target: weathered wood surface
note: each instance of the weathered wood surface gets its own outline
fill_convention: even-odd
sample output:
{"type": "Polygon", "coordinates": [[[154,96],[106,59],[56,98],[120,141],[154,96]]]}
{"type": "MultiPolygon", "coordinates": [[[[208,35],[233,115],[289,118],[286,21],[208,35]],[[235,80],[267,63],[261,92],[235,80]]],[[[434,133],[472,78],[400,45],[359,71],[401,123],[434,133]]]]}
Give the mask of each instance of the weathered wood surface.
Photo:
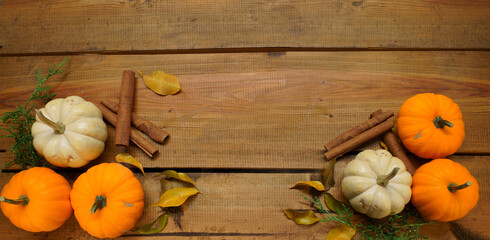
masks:
{"type": "MultiPolygon", "coordinates": [[[[174,96],[158,96],[144,86],[142,79],[138,79],[134,105],[136,113],[165,128],[171,135],[164,145],[155,144],[160,151],[152,160],[134,145],[128,150],[148,167],[175,168],[271,168],[316,169],[324,162],[324,144],[346,130],[367,119],[370,113],[378,109],[397,111],[405,99],[417,93],[432,92],[444,94],[454,99],[461,107],[466,125],[467,137],[458,153],[488,154],[490,146],[488,141],[490,110],[490,52],[407,52],[331,52],[248,53],[161,55],[88,55],[72,56],[65,68],[67,72],[63,76],[52,79],[47,82],[60,97],[79,95],[90,101],[109,99],[117,101],[123,69],[140,70],[147,74],[156,69],[178,76],[184,91],[174,96]]],[[[5,57],[0,60],[0,110],[13,109],[16,103],[25,101],[35,87],[35,71],[38,67],[45,70],[55,62],[60,62],[63,57],[5,57]]],[[[114,128],[109,125],[109,137],[106,151],[94,164],[103,161],[111,161],[118,151],[114,146],[114,128]]],[[[9,149],[8,139],[0,138],[0,149],[9,149]]],[[[12,156],[7,154],[4,162],[10,160],[12,156]]]]}
{"type": "MultiPolygon", "coordinates": [[[[145,205],[149,206],[159,198],[160,182],[155,176],[160,170],[173,169],[189,174],[203,193],[191,198],[180,213],[174,213],[164,231],[152,236],[144,236],[129,232],[120,239],[323,239],[336,224],[317,223],[313,226],[300,226],[287,219],[281,210],[285,208],[307,209],[310,205],[300,197],[301,191],[288,189],[297,181],[315,179],[324,163],[324,144],[347,129],[367,119],[370,113],[378,109],[397,111],[404,100],[417,93],[432,92],[448,95],[461,107],[466,127],[466,137],[462,147],[450,158],[464,164],[480,183],[480,202],[465,218],[449,223],[435,223],[422,228],[422,232],[431,239],[490,239],[489,185],[490,181],[490,126],[486,123],[490,118],[490,1],[405,0],[399,1],[365,0],[337,1],[252,0],[234,1],[208,0],[177,1],[128,0],[34,1],[0,0],[0,113],[14,109],[17,102],[23,103],[35,87],[36,68],[44,72],[54,63],[60,63],[64,56],[70,57],[64,74],[47,81],[59,97],[78,95],[90,101],[117,100],[123,70],[140,70],[147,74],[155,70],[162,70],[179,78],[184,91],[174,96],[158,96],[146,88],[138,78],[133,111],[164,128],[170,135],[164,145],[157,145],[160,151],[152,160],[132,144],[128,152],[141,161],[148,173],[147,177],[136,171],[145,191],[145,205]]],[[[4,215],[0,213],[0,235],[2,239],[93,239],[78,226],[73,216],[58,230],[47,233],[30,233],[14,227],[4,215]]],[[[55,169],[72,182],[86,168],[102,162],[111,162],[120,150],[114,147],[114,128],[109,125],[109,137],[104,154],[83,169],[55,169]]],[[[373,141],[340,158],[336,166],[337,185],[330,191],[337,197],[343,199],[339,189],[342,168],[359,150],[379,148],[377,141],[373,141]]],[[[13,159],[8,152],[12,143],[8,138],[0,138],[0,165],[13,159]]],[[[159,208],[147,208],[138,224],[148,222],[160,214],[159,208]]],[[[19,168],[0,173],[0,186],[4,185],[19,168]]],[[[411,156],[419,165],[424,162],[411,156]]]]}
{"type": "MultiPolygon", "coordinates": [[[[181,210],[172,214],[165,229],[156,235],[144,236],[130,231],[120,238],[125,239],[159,239],[163,237],[175,239],[324,239],[329,229],[336,225],[332,223],[318,223],[312,226],[300,226],[287,219],[281,210],[288,208],[301,209],[309,209],[308,201],[302,199],[301,194],[308,194],[302,191],[289,188],[299,181],[318,180],[320,169],[302,173],[281,172],[265,173],[242,172],[244,173],[199,172],[187,173],[196,183],[202,193],[191,198],[181,210]]],[[[461,219],[450,223],[435,223],[423,227],[422,232],[431,239],[443,239],[447,240],[460,239],[488,239],[489,231],[487,227],[490,222],[490,214],[487,204],[490,189],[486,183],[490,182],[489,167],[490,156],[453,156],[452,159],[465,165],[480,183],[480,202],[468,215],[461,219]]],[[[3,239],[94,239],[81,229],[73,216],[60,228],[52,232],[46,233],[31,233],[12,227],[5,215],[0,215],[0,230],[3,239]]],[[[160,178],[156,177],[156,173],[151,173],[146,177],[135,171],[143,186],[145,193],[145,205],[149,206],[158,200],[160,192],[160,178]]],[[[340,187],[341,171],[351,157],[345,157],[336,164],[336,186],[329,191],[336,197],[341,199],[340,187]]],[[[146,207],[138,225],[149,222],[161,213],[161,209],[146,207]]],[[[2,173],[0,180],[2,186],[9,180],[13,173],[2,173]]],[[[74,181],[79,173],[62,173],[70,182],[74,181]]]]}
{"type": "Polygon", "coordinates": [[[288,48],[431,48],[446,49],[450,48],[481,49],[490,47],[490,2],[485,0],[468,0],[458,1],[438,0],[434,1],[414,0],[391,1],[377,0],[366,0],[334,1],[317,0],[308,2],[288,0],[273,1],[259,0],[224,1],[220,0],[164,1],[139,0],[103,1],[95,0],[73,1],[58,0],[54,1],[34,1],[2,0],[0,10],[0,54],[32,54],[43,53],[145,51],[209,49],[288,48]]]}

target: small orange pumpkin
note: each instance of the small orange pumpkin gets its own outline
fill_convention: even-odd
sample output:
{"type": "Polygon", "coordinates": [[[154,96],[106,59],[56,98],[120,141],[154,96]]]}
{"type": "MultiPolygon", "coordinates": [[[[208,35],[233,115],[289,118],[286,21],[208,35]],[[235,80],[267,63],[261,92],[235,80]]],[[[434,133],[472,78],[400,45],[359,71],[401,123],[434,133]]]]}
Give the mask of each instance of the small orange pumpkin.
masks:
{"type": "Polygon", "coordinates": [[[16,226],[30,232],[45,232],[52,231],[60,227],[72,214],[72,209],[70,201],[70,196],[71,186],[65,178],[52,170],[44,167],[36,167],[16,173],[3,188],[0,194],[0,204],[3,214],[16,226]]]}
{"type": "Polygon", "coordinates": [[[81,174],[73,184],[73,189],[71,193],[71,198],[74,214],[82,229],[83,229],[93,236],[100,238],[114,238],[120,236],[133,228],[142,214],[144,205],[144,195],[142,187],[139,181],[129,169],[118,163],[102,163],[88,169],[85,173],[81,174]]]}
{"type": "Polygon", "coordinates": [[[459,106],[449,98],[443,95],[431,93],[424,93],[413,96],[405,101],[402,105],[398,113],[397,126],[398,134],[405,147],[411,152],[420,157],[428,159],[443,158],[454,153],[461,147],[465,135],[464,124],[459,106]]]}
{"type": "Polygon", "coordinates": [[[411,202],[421,214],[424,218],[445,222],[452,221],[464,217],[477,204],[479,197],[479,185],[476,180],[463,165],[448,159],[436,159],[423,165],[415,172],[412,178],[412,197],[411,202]]]}

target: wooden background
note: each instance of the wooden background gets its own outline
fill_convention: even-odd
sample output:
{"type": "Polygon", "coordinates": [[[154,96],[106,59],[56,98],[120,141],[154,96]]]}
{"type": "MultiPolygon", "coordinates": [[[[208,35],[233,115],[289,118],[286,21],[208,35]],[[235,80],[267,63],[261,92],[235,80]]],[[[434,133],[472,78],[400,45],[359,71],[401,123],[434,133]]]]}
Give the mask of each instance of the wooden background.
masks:
{"type": "MultiPolygon", "coordinates": [[[[60,63],[64,57],[70,57],[63,74],[52,78],[47,83],[59,97],[78,95],[90,101],[105,99],[117,101],[122,72],[127,69],[148,74],[155,70],[162,70],[179,78],[184,91],[172,96],[159,96],[147,89],[139,77],[134,101],[136,113],[166,129],[171,135],[152,160],[132,144],[128,152],[141,161],[149,175],[145,177],[135,171],[144,188],[146,207],[156,202],[160,194],[160,181],[155,175],[169,168],[186,173],[194,179],[203,193],[192,198],[181,211],[172,215],[166,228],[155,236],[143,236],[129,231],[121,239],[260,239],[323,239],[335,223],[300,226],[287,219],[281,211],[286,208],[305,209],[309,206],[300,196],[301,192],[288,188],[298,181],[316,179],[325,161],[323,145],[347,129],[367,119],[370,113],[378,109],[397,111],[405,99],[417,93],[432,92],[449,96],[461,107],[466,125],[466,138],[460,150],[449,158],[465,165],[480,183],[480,202],[465,218],[449,223],[435,223],[422,228],[422,233],[433,239],[490,239],[489,169],[490,163],[490,2],[485,0],[405,0],[397,1],[363,0],[339,1],[325,0],[302,1],[286,0],[195,0],[183,1],[121,0],[37,1],[0,0],[0,112],[13,110],[16,103],[23,103],[35,87],[36,68],[44,72],[54,63],[60,63]]],[[[0,236],[4,239],[92,239],[80,227],[73,216],[58,230],[47,233],[31,233],[15,228],[2,213],[0,219],[0,236]]],[[[56,169],[72,182],[87,168],[102,162],[111,162],[119,150],[114,146],[114,128],[108,124],[109,135],[105,152],[83,169],[56,169]]],[[[376,140],[338,159],[336,179],[340,181],[342,168],[359,150],[379,148],[376,140]]],[[[0,137],[0,157],[2,165],[13,158],[8,152],[13,142],[0,137]]],[[[139,224],[148,222],[160,214],[159,208],[146,208],[139,224]]],[[[4,185],[19,168],[13,167],[0,173],[0,186],[4,185]]],[[[341,198],[338,184],[330,191],[341,198]]],[[[423,161],[411,156],[418,164],[423,161]]]]}

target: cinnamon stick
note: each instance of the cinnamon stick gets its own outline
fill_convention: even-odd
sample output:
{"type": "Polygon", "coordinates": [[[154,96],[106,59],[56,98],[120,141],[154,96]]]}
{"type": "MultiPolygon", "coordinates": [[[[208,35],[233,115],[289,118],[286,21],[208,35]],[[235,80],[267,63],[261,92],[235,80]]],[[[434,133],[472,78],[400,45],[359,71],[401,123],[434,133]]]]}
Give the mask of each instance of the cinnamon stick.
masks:
{"type": "Polygon", "coordinates": [[[131,123],[131,116],[133,105],[134,92],[135,82],[135,72],[128,70],[124,70],[121,85],[119,100],[119,110],[117,116],[116,129],[115,140],[115,144],[119,146],[128,146],[129,144],[131,123]]]}
{"type": "Polygon", "coordinates": [[[394,133],[391,130],[384,133],[382,138],[388,149],[392,154],[394,156],[398,158],[403,162],[405,166],[407,171],[412,175],[414,174],[415,170],[415,168],[412,162],[408,157],[405,152],[403,148],[398,141],[394,133]]]}
{"type": "MultiPolygon", "coordinates": [[[[385,143],[388,149],[392,154],[394,156],[398,158],[403,162],[407,170],[412,176],[415,171],[415,168],[412,162],[408,157],[405,152],[405,151],[398,141],[396,136],[395,135],[392,130],[390,130],[382,134],[383,143],[384,142],[385,143]]],[[[377,110],[370,115],[370,118],[373,118],[382,113],[382,111],[381,110],[377,110]]]]}
{"type": "Polygon", "coordinates": [[[332,140],[329,143],[325,144],[325,149],[328,151],[355,137],[380,123],[393,116],[395,114],[391,111],[382,112],[381,110],[377,110],[375,113],[373,117],[366,121],[343,133],[332,140]]]}
{"type": "Polygon", "coordinates": [[[393,121],[388,120],[381,123],[371,128],[335,147],[331,149],[324,154],[327,159],[328,160],[336,158],[365,143],[379,136],[385,132],[391,129],[394,125],[393,121]]]}
{"type": "MultiPolygon", "coordinates": [[[[155,147],[142,136],[141,135],[137,130],[131,127],[129,132],[130,138],[130,140],[140,148],[146,154],[150,157],[151,157],[155,156],[154,155],[159,150],[155,147]]],[[[116,114],[111,111],[99,103],[94,103],[101,111],[103,116],[108,122],[114,126],[116,126],[117,118],[116,114]]]]}
{"type": "MultiPolygon", "coordinates": [[[[168,133],[158,126],[151,122],[139,116],[133,112],[131,115],[131,124],[137,129],[143,132],[150,137],[150,138],[159,143],[163,143],[166,138],[167,138],[168,134],[168,133]]],[[[101,104],[108,108],[109,109],[113,112],[117,113],[119,108],[117,103],[107,100],[101,100],[101,104]]]]}

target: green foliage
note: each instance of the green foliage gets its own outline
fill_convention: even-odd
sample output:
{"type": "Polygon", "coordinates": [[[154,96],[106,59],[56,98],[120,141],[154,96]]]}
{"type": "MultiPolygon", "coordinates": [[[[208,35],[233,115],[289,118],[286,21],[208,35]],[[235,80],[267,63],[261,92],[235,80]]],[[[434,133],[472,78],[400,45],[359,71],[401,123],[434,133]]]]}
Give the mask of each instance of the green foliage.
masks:
{"type": "Polygon", "coordinates": [[[400,213],[380,220],[367,218],[367,223],[363,224],[364,223],[354,224],[351,220],[351,216],[355,213],[343,203],[343,209],[339,209],[338,214],[334,214],[325,208],[318,197],[312,198],[302,196],[306,199],[312,202],[314,206],[320,213],[324,213],[329,216],[319,221],[324,222],[336,221],[344,224],[356,230],[359,234],[361,239],[371,240],[384,239],[391,239],[395,240],[408,239],[428,239],[427,237],[420,234],[419,230],[421,226],[431,223],[423,219],[413,206],[409,205],[400,213]]]}
{"type": "Polygon", "coordinates": [[[7,168],[14,164],[18,164],[23,170],[30,166],[46,166],[46,162],[44,158],[37,153],[32,143],[33,139],[31,132],[31,128],[36,119],[33,111],[36,106],[31,102],[35,100],[40,100],[46,102],[52,99],[56,94],[48,92],[51,88],[51,87],[43,85],[46,80],[52,76],[63,72],[64,71],[59,69],[65,64],[68,58],[65,58],[57,67],[55,63],[48,71],[46,76],[42,77],[39,68],[37,71],[37,86],[32,94],[24,105],[17,104],[15,111],[7,112],[3,113],[0,119],[7,127],[3,127],[1,128],[9,134],[0,136],[1,137],[9,137],[14,139],[14,143],[9,152],[14,152],[14,159],[10,162],[5,164],[4,168],[7,168]]]}

